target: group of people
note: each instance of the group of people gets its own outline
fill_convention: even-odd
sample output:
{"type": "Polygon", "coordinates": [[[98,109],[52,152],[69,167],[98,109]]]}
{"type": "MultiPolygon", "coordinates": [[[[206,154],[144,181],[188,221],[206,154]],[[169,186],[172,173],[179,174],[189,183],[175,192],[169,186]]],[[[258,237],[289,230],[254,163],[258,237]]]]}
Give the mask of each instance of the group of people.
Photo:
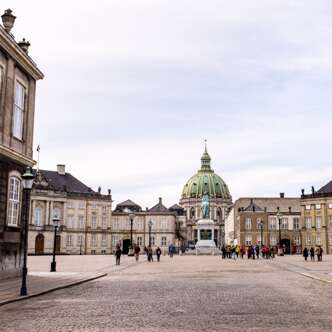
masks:
{"type": "MultiPolygon", "coordinates": [[[[145,245],[144,250],[144,251],[147,257],[148,262],[153,262],[153,250],[151,246],[149,245],[147,248],[145,245]]],[[[157,261],[160,262],[161,250],[159,246],[158,246],[155,251],[155,253],[157,257],[157,261]]]]}
{"type": "Polygon", "coordinates": [[[253,245],[247,246],[249,247],[235,245],[237,246],[223,246],[221,249],[222,253],[222,257],[223,259],[227,258],[232,259],[242,258],[243,259],[245,255],[246,255],[248,259],[257,259],[261,256],[266,259],[274,258],[276,253],[276,251],[275,247],[271,247],[263,245],[264,246],[253,245]]]}
{"type": "Polygon", "coordinates": [[[317,261],[322,261],[323,249],[321,246],[317,246],[316,249],[313,247],[311,247],[308,251],[308,249],[306,246],[303,250],[303,256],[306,262],[308,260],[308,256],[310,255],[310,259],[311,261],[315,261],[315,254],[317,257],[317,261]]]}

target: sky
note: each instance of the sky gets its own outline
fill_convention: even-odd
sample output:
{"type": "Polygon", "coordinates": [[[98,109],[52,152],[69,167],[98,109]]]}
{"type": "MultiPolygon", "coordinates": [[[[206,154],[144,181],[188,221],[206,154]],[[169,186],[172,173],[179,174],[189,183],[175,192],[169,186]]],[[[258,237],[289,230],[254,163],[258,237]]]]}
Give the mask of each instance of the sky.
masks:
{"type": "Polygon", "coordinates": [[[37,86],[34,146],[40,145],[40,168],[55,170],[58,163],[65,163],[67,171],[94,189],[101,185],[103,194],[111,187],[114,205],[129,198],[144,207],[152,207],[162,196],[165,205],[170,206],[179,201],[184,183],[198,170],[206,138],[213,168],[226,182],[234,199],[245,196],[277,196],[282,191],[288,196],[299,196],[302,187],[308,192],[313,184],[317,189],[332,179],[331,129],[332,119],[332,1],[220,0],[112,0],[84,1],[1,0],[0,12],[10,7],[18,18],[12,31],[18,41],[24,37],[31,42],[29,53],[46,76],[37,86]]]}

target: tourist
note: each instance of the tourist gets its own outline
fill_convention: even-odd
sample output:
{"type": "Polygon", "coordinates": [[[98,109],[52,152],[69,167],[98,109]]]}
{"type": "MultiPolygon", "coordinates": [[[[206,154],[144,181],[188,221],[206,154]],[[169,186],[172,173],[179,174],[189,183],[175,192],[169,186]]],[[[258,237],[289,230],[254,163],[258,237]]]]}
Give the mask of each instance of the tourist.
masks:
{"type": "Polygon", "coordinates": [[[221,250],[222,252],[222,259],[225,259],[226,257],[226,249],[224,245],[223,245],[221,250]]]}
{"type": "Polygon", "coordinates": [[[306,261],[307,261],[308,255],[308,249],[305,247],[303,251],[303,256],[305,260],[306,261]]]}
{"type": "Polygon", "coordinates": [[[311,247],[310,250],[310,255],[311,261],[314,261],[315,259],[315,252],[313,247],[311,247]]]}
{"type": "Polygon", "coordinates": [[[251,256],[252,254],[252,259],[255,260],[256,252],[256,246],[252,246],[251,250],[252,250],[251,256]]]}
{"type": "Polygon", "coordinates": [[[170,258],[173,258],[174,251],[174,247],[173,244],[170,244],[169,247],[169,254],[170,258]]]}
{"type": "Polygon", "coordinates": [[[245,254],[245,247],[242,245],[240,249],[240,253],[242,260],[245,254]]]}
{"type": "Polygon", "coordinates": [[[247,258],[250,259],[252,254],[252,248],[250,245],[247,250],[247,258]]]}
{"type": "Polygon", "coordinates": [[[122,252],[119,245],[117,245],[115,253],[116,259],[116,265],[120,265],[120,260],[122,252]]]}
{"type": "Polygon", "coordinates": [[[323,248],[320,246],[319,247],[319,261],[322,261],[323,248]]]}
{"type": "Polygon", "coordinates": [[[140,247],[137,245],[136,245],[134,250],[136,261],[137,263],[139,260],[140,247]]]}
{"type": "Polygon", "coordinates": [[[144,250],[144,252],[147,258],[148,258],[148,249],[145,245],[144,250]]]}
{"type": "Polygon", "coordinates": [[[151,246],[149,246],[148,249],[148,260],[149,262],[153,262],[153,251],[151,246]]]}
{"type": "Polygon", "coordinates": [[[231,247],[229,246],[227,246],[226,251],[226,257],[230,259],[231,257],[231,247]]]}
{"type": "Polygon", "coordinates": [[[159,246],[158,246],[156,250],[157,260],[159,262],[160,262],[161,250],[159,246]]]}
{"type": "Polygon", "coordinates": [[[236,259],[237,258],[238,258],[240,251],[240,247],[237,245],[235,248],[236,259]]]}
{"type": "Polygon", "coordinates": [[[257,257],[257,259],[259,259],[259,255],[260,251],[258,244],[257,246],[256,244],[255,249],[257,257]]]}

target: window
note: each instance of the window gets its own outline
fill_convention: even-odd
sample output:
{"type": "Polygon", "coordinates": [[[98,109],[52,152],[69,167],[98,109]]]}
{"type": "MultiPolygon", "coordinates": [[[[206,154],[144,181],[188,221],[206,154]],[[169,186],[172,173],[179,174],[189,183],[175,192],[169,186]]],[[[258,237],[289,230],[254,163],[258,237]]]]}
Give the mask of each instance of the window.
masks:
{"type": "Polygon", "coordinates": [[[83,244],[83,235],[78,235],[77,240],[77,246],[80,246],[80,248],[83,244]]]}
{"type": "Polygon", "coordinates": [[[307,229],[310,229],[312,225],[311,218],[312,217],[306,217],[305,220],[305,225],[307,229]]]}
{"type": "Polygon", "coordinates": [[[106,245],[107,247],[107,238],[106,234],[102,234],[101,245],[105,247],[106,245]]]}
{"type": "Polygon", "coordinates": [[[94,201],[92,204],[91,202],[91,207],[92,209],[96,209],[97,207],[97,205],[94,201]]]}
{"type": "Polygon", "coordinates": [[[316,204],[315,207],[316,210],[320,210],[321,208],[321,204],[316,204]]]}
{"type": "Polygon", "coordinates": [[[96,229],[97,227],[97,219],[96,215],[92,215],[91,218],[91,228],[96,229]]]}
{"type": "Polygon", "coordinates": [[[288,229],[288,218],[282,218],[281,223],[281,229],[288,229]]]}
{"type": "Polygon", "coordinates": [[[40,207],[36,207],[34,211],[34,222],[35,226],[42,226],[42,209],[40,207]]]}
{"type": "Polygon", "coordinates": [[[167,229],[168,225],[167,219],[162,219],[161,222],[161,229],[167,229]]]}
{"type": "Polygon", "coordinates": [[[270,234],[270,245],[276,245],[277,244],[276,235],[274,234],[270,234]]]}
{"type": "Polygon", "coordinates": [[[68,201],[67,204],[67,208],[74,208],[75,207],[75,203],[72,201],[68,201]]]}
{"type": "Polygon", "coordinates": [[[155,237],[153,236],[151,236],[151,245],[154,246],[155,244],[155,237]]]}
{"type": "Polygon", "coordinates": [[[299,236],[294,236],[293,240],[295,244],[296,245],[300,245],[301,244],[301,240],[299,236]]]}
{"type": "Polygon", "coordinates": [[[106,206],[102,206],[102,212],[105,213],[107,212],[107,207],[106,206]]]}
{"type": "Polygon", "coordinates": [[[316,243],[317,245],[321,245],[322,243],[321,239],[321,235],[319,234],[317,234],[316,237],[316,243]]]}
{"type": "Polygon", "coordinates": [[[256,227],[259,231],[261,228],[261,224],[263,223],[263,219],[261,218],[257,218],[256,223],[256,227]]]}
{"type": "Polygon", "coordinates": [[[328,226],[331,227],[332,227],[332,215],[329,215],[328,218],[328,226]]]}
{"type": "Polygon", "coordinates": [[[96,234],[92,234],[91,237],[91,247],[96,247],[97,239],[96,238],[96,234]]]}
{"type": "Polygon", "coordinates": [[[246,230],[250,230],[251,228],[251,218],[246,218],[245,223],[245,228],[246,230]]]}
{"type": "Polygon", "coordinates": [[[316,228],[319,229],[321,228],[321,224],[322,218],[321,216],[316,216],[316,228]]]}
{"type": "Polygon", "coordinates": [[[332,203],[329,203],[328,206],[329,209],[332,209],[332,203]]]}
{"type": "Polygon", "coordinates": [[[85,202],[81,201],[78,203],[78,208],[83,209],[85,208],[85,202]]]}
{"type": "Polygon", "coordinates": [[[106,215],[103,215],[102,218],[102,227],[103,229],[107,229],[107,220],[106,215]]]}
{"type": "Polygon", "coordinates": [[[306,237],[306,244],[309,245],[311,244],[311,238],[310,234],[307,234],[306,237]]]}
{"type": "Polygon", "coordinates": [[[82,229],[84,228],[84,216],[80,215],[79,217],[78,215],[78,227],[82,229]]]}
{"type": "Polygon", "coordinates": [[[138,246],[142,246],[143,243],[142,238],[143,237],[137,237],[137,244],[138,246]]]}
{"type": "Polygon", "coordinates": [[[25,89],[23,85],[16,81],[15,90],[14,115],[13,113],[13,136],[19,139],[22,139],[23,135],[23,127],[24,115],[25,93],[25,89]]]}
{"type": "Polygon", "coordinates": [[[262,244],[261,238],[261,234],[258,234],[257,237],[257,244],[260,245],[262,244]]]}
{"type": "Polygon", "coordinates": [[[67,228],[74,228],[74,218],[71,214],[71,216],[67,216],[67,223],[66,221],[67,228]]]}
{"type": "Polygon", "coordinates": [[[106,250],[101,250],[101,254],[106,254],[106,250]]]}
{"type": "Polygon", "coordinates": [[[21,182],[18,177],[12,176],[9,179],[9,187],[8,208],[8,217],[7,222],[8,226],[18,226],[19,212],[20,202],[21,182]]]}
{"type": "Polygon", "coordinates": [[[245,234],[245,244],[247,245],[251,245],[252,243],[252,238],[251,234],[247,234],[246,236],[245,234]]]}
{"type": "Polygon", "coordinates": [[[118,237],[113,235],[112,238],[112,247],[116,247],[119,243],[118,237]]]}
{"type": "Polygon", "coordinates": [[[166,246],[167,244],[167,237],[163,236],[161,238],[161,246],[166,246]]]}
{"type": "Polygon", "coordinates": [[[66,241],[66,245],[69,247],[71,247],[73,245],[72,238],[74,236],[70,235],[67,235],[66,241]]]}
{"type": "Polygon", "coordinates": [[[56,207],[57,208],[53,208],[52,216],[54,216],[51,218],[59,218],[59,220],[61,215],[60,213],[60,209],[56,207]]]}
{"type": "Polygon", "coordinates": [[[306,205],[305,208],[307,210],[311,210],[311,205],[306,205]]]}
{"type": "Polygon", "coordinates": [[[300,228],[299,223],[299,218],[293,218],[293,228],[294,230],[298,230],[300,228]]]}
{"type": "Polygon", "coordinates": [[[270,218],[269,223],[269,228],[270,230],[274,230],[278,227],[276,227],[277,221],[276,223],[276,218],[272,217],[274,218],[270,218]]]}

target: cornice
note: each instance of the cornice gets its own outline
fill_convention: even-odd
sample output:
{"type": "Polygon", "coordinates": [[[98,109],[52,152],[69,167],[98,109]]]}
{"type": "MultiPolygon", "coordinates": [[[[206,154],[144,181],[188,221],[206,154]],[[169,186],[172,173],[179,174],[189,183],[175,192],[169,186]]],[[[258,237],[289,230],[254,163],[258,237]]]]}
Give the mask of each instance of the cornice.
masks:
{"type": "Polygon", "coordinates": [[[35,165],[36,163],[34,160],[23,155],[22,155],[15,151],[5,146],[0,144],[0,155],[3,155],[10,159],[19,163],[25,166],[29,166],[31,167],[35,165]]]}
{"type": "Polygon", "coordinates": [[[0,25],[0,44],[2,49],[12,58],[30,75],[36,80],[43,79],[44,75],[38,68],[34,61],[30,58],[28,54],[23,51],[12,36],[0,25]]]}

